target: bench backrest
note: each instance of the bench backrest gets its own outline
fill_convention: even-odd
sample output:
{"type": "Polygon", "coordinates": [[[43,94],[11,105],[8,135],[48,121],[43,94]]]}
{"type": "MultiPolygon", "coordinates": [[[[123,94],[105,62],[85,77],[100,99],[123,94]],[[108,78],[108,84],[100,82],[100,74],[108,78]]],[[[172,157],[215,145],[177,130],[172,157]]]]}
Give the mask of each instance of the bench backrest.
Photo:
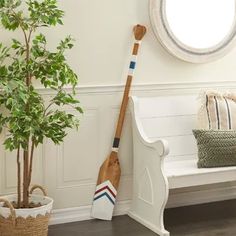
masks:
{"type": "Polygon", "coordinates": [[[181,96],[170,96],[154,97],[138,98],[137,108],[139,119],[147,136],[151,139],[157,138],[166,139],[169,143],[170,148],[170,152],[167,160],[170,161],[183,159],[196,158],[197,149],[195,140],[192,134],[192,129],[196,128],[197,117],[196,117],[198,106],[197,96],[189,95],[183,95],[181,96]]]}

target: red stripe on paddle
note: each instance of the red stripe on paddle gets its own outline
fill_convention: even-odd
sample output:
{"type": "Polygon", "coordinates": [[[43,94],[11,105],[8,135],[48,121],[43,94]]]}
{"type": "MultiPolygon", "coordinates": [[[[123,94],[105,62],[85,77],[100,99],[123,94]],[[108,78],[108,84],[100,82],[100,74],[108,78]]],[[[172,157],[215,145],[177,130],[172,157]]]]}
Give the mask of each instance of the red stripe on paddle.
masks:
{"type": "Polygon", "coordinates": [[[95,194],[96,194],[106,189],[108,189],[108,191],[112,194],[115,199],[116,197],[116,196],[113,192],[109,187],[110,186],[104,186],[104,187],[96,191],[95,194]]]}

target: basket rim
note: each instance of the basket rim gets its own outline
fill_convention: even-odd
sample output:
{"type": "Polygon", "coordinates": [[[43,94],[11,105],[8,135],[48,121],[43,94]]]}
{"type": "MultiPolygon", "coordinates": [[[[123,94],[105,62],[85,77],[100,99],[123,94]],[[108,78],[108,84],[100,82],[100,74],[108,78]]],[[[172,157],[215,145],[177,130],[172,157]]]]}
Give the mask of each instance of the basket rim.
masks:
{"type": "MultiPolygon", "coordinates": [[[[16,213],[17,217],[19,217],[21,216],[25,218],[25,216],[30,216],[34,217],[34,215],[43,215],[50,212],[52,208],[54,200],[51,197],[39,195],[37,194],[30,194],[30,197],[34,197],[42,201],[48,201],[48,203],[39,207],[31,208],[26,208],[14,209],[16,213]]],[[[10,195],[1,196],[1,198],[5,198],[5,199],[9,200],[16,197],[18,195],[14,194],[10,194],[10,195]]],[[[8,207],[4,207],[0,205],[0,211],[2,208],[3,214],[3,215],[0,213],[1,216],[4,216],[8,210],[10,213],[10,209],[8,207]]]]}

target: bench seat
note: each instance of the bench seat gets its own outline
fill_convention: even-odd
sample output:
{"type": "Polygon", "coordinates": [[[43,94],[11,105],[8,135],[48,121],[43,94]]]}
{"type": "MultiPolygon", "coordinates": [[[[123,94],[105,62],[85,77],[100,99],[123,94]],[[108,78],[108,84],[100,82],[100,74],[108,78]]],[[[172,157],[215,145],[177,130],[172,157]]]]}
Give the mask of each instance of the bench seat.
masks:
{"type": "Polygon", "coordinates": [[[168,161],[164,162],[164,171],[168,179],[170,189],[186,187],[203,185],[208,184],[214,184],[216,183],[234,181],[236,178],[236,166],[229,167],[209,168],[197,168],[197,159],[192,159],[190,160],[172,161],[168,161]]]}

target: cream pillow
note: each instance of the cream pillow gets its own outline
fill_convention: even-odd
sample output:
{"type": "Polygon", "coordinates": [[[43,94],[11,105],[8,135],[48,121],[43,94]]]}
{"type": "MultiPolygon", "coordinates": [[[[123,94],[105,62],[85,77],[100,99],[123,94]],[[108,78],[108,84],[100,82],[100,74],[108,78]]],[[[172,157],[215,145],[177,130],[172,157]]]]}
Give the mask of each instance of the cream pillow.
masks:
{"type": "Polygon", "coordinates": [[[201,104],[200,108],[198,112],[198,127],[199,129],[222,130],[236,130],[236,93],[221,93],[217,91],[206,91],[200,95],[201,104]]]}

